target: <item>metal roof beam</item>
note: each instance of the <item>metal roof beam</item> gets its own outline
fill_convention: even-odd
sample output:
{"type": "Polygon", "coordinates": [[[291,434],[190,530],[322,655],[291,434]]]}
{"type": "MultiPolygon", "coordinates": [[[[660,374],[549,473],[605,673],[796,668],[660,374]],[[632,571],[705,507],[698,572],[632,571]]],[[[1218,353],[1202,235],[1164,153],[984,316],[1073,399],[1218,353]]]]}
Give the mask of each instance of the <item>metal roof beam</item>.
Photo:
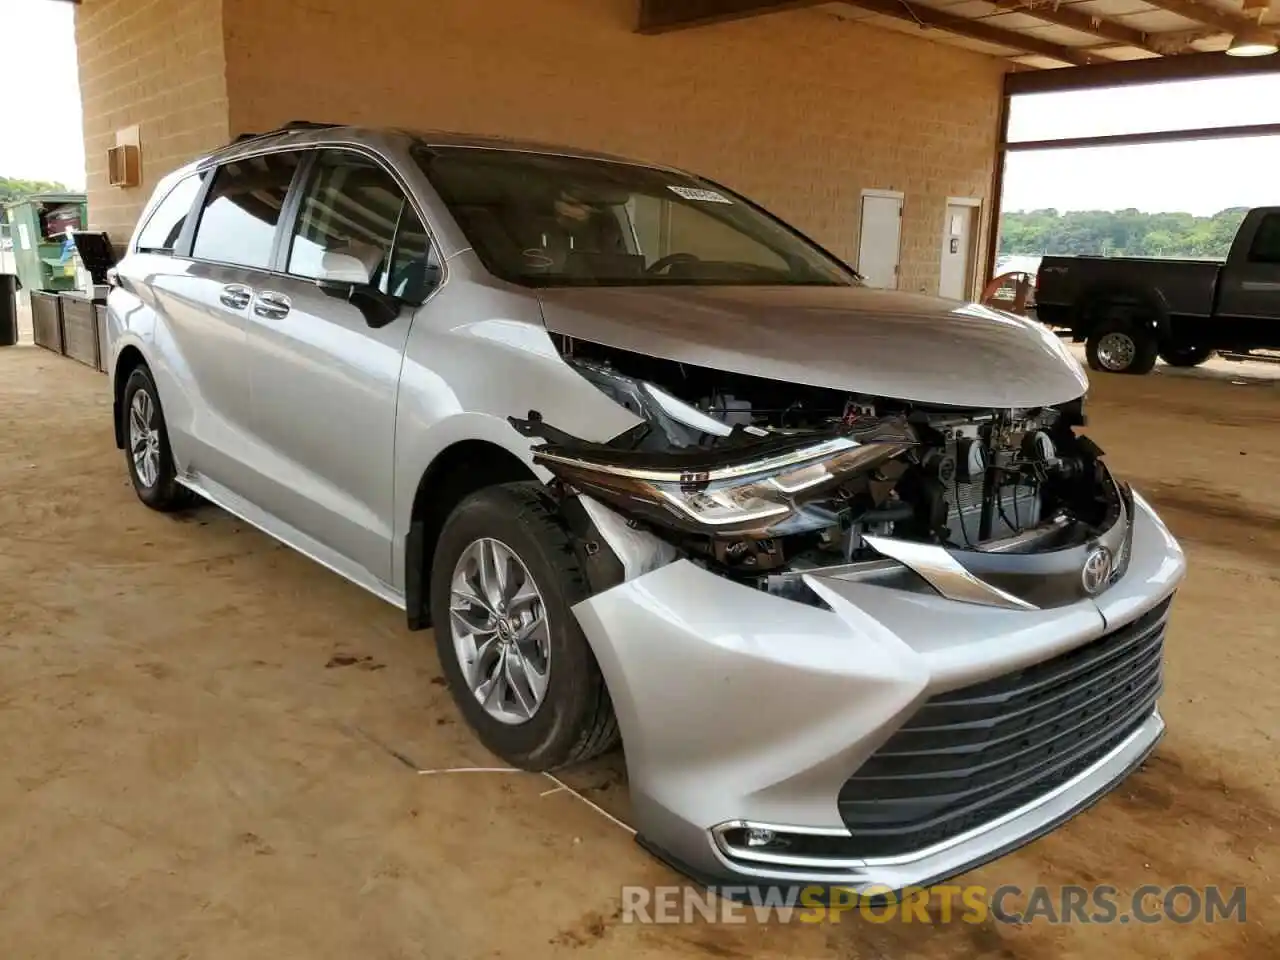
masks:
{"type": "Polygon", "coordinates": [[[1280,134],[1280,123],[1261,123],[1219,127],[1200,128],[1050,139],[1004,142],[999,145],[999,149],[1009,152],[1018,152],[1116,146],[1128,146],[1193,141],[1203,141],[1252,137],[1274,136],[1280,134]]]}
{"type": "Polygon", "coordinates": [[[1280,73],[1280,56],[1244,58],[1215,53],[1190,53],[1179,56],[1108,62],[1082,68],[1012,72],[1005,75],[1004,85],[1006,94],[1011,95],[1090,89],[1216,77],[1280,73]]]}
{"type": "Polygon", "coordinates": [[[637,32],[645,34],[668,32],[780,12],[816,6],[826,0],[786,0],[782,3],[775,0],[641,0],[637,32]]]}
{"type": "Polygon", "coordinates": [[[1104,62],[1107,58],[1091,55],[1088,51],[1054,43],[1014,31],[989,25],[980,20],[966,18],[921,5],[910,6],[903,0],[841,0],[848,5],[915,24],[923,28],[937,29],[957,35],[1057,60],[1063,63],[1081,66],[1096,62],[1104,62]]]}

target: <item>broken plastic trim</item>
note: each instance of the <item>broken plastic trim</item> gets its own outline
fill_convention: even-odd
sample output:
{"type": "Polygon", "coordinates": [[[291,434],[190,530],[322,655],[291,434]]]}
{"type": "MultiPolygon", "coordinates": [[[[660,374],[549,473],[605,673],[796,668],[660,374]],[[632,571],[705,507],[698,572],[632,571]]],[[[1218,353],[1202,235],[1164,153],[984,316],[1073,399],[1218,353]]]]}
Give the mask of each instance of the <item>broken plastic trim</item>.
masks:
{"type": "MultiPolygon", "coordinates": [[[[734,427],[711,416],[679,399],[652,383],[641,381],[638,387],[654,401],[665,414],[680,424],[708,435],[718,437],[730,437],[733,433],[734,427]]],[[[769,435],[767,431],[755,426],[743,426],[743,432],[755,436],[764,437],[769,435]]]]}

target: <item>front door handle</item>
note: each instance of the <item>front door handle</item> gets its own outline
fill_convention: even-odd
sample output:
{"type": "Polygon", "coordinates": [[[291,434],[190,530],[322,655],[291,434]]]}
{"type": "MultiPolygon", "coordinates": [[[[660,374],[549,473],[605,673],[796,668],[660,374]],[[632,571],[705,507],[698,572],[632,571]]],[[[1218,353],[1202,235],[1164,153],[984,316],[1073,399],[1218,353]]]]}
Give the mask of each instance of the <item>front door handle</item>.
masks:
{"type": "Polygon", "coordinates": [[[241,284],[233,284],[223,287],[219,299],[224,306],[234,310],[244,310],[249,304],[253,295],[252,289],[241,284]]]}
{"type": "Polygon", "coordinates": [[[257,295],[254,305],[254,313],[261,317],[271,319],[279,319],[285,317],[291,309],[291,302],[287,296],[273,291],[262,291],[257,295]]]}

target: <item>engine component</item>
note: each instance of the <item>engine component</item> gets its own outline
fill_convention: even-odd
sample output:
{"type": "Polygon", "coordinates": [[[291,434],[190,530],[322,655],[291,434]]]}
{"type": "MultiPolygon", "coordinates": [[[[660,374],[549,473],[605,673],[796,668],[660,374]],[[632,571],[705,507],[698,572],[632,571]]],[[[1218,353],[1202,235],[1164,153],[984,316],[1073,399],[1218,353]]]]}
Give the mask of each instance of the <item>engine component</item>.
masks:
{"type": "Polygon", "coordinates": [[[1025,435],[1022,445],[1022,454],[1026,459],[1043,463],[1047,463],[1055,459],[1056,449],[1052,439],[1046,431],[1041,430],[1025,435]]]}
{"type": "Polygon", "coordinates": [[[943,495],[951,508],[948,516],[947,527],[953,542],[968,545],[976,544],[985,539],[995,540],[1010,536],[1038,523],[1042,514],[1042,505],[1039,493],[1034,485],[1019,483],[1000,486],[994,501],[990,535],[984,539],[980,534],[984,494],[983,480],[958,483],[943,495]]]}
{"type": "Polygon", "coordinates": [[[957,444],[957,461],[959,469],[958,476],[962,481],[972,481],[981,479],[985,475],[988,465],[986,451],[982,442],[977,439],[962,439],[957,444]]]}

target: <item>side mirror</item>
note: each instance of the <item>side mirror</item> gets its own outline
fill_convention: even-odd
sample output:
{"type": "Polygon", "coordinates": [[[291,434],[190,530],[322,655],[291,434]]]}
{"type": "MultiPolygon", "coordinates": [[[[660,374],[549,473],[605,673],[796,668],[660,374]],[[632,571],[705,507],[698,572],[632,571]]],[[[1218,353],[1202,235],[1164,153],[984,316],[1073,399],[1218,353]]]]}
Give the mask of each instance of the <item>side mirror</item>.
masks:
{"type": "Polygon", "coordinates": [[[347,253],[332,251],[327,251],[322,255],[320,267],[322,280],[359,285],[369,285],[371,281],[371,269],[358,257],[347,253]]]}
{"type": "Polygon", "coordinates": [[[391,323],[399,317],[403,303],[399,298],[382,292],[366,282],[363,284],[326,279],[319,279],[314,282],[324,294],[347,302],[359,309],[370,327],[375,329],[383,327],[391,323]]]}

